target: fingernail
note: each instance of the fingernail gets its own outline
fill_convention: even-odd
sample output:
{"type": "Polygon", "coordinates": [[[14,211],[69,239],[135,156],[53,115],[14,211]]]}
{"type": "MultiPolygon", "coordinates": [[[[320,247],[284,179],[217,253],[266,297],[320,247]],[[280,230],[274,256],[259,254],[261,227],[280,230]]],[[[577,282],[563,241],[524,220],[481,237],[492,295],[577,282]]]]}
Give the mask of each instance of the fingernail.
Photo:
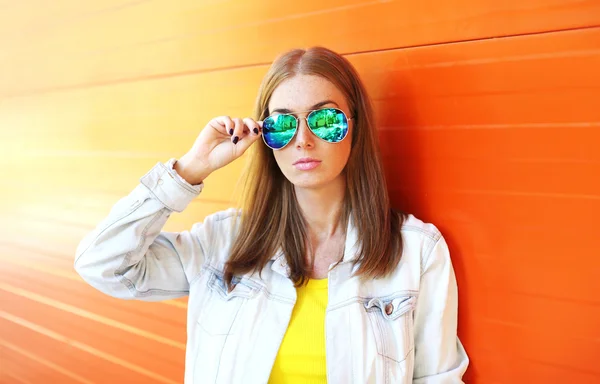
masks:
{"type": "Polygon", "coordinates": [[[239,142],[239,137],[237,136],[235,136],[233,140],[233,143],[236,144],[237,144],[238,140],[239,142]]]}
{"type": "Polygon", "coordinates": [[[229,132],[230,135],[232,135],[234,130],[232,129],[230,129],[229,132]]]}
{"type": "Polygon", "coordinates": [[[254,128],[253,131],[255,134],[258,134],[259,132],[258,128],[254,128]]]}

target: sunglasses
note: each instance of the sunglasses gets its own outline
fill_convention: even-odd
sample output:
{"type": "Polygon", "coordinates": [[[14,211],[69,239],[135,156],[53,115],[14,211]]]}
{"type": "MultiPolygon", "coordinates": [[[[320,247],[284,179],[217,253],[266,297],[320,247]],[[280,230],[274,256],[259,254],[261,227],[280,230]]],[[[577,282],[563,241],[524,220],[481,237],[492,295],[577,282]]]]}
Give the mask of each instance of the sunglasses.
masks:
{"type": "MultiPolygon", "coordinates": [[[[347,117],[342,110],[335,108],[325,108],[312,111],[305,117],[309,130],[319,138],[330,143],[337,143],[342,141],[347,135],[349,128],[348,121],[352,119],[347,117]]],[[[275,150],[281,149],[291,142],[297,131],[299,124],[299,118],[291,114],[275,114],[267,117],[263,120],[262,135],[264,141],[267,146],[275,150]]]]}

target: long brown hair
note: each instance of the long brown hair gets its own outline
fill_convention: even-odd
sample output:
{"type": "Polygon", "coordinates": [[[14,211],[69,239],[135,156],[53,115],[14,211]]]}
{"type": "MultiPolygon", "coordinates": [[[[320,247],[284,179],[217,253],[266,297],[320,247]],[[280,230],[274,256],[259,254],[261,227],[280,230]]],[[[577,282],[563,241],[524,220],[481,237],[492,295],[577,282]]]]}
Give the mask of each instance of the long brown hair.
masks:
{"type": "MultiPolygon", "coordinates": [[[[399,231],[405,216],[391,208],[382,165],[377,135],[374,125],[372,106],[360,77],[348,60],[331,50],[321,47],[314,47],[306,50],[296,49],[283,54],[276,59],[263,79],[255,105],[254,116],[256,120],[264,120],[269,114],[268,105],[275,88],[285,80],[299,74],[321,76],[335,85],[344,95],[348,103],[353,121],[351,152],[344,171],[346,178],[346,191],[341,218],[344,230],[351,215],[357,233],[358,253],[354,262],[360,264],[356,274],[368,278],[382,277],[394,270],[400,260],[402,252],[402,239],[399,231]]],[[[308,242],[306,222],[296,199],[294,187],[279,169],[272,151],[261,141],[257,141],[252,149],[252,155],[246,177],[239,230],[224,272],[225,281],[230,287],[233,276],[253,272],[260,272],[279,249],[283,250],[290,269],[290,278],[297,287],[303,284],[309,279],[312,263],[305,257],[312,247],[308,242]]]]}

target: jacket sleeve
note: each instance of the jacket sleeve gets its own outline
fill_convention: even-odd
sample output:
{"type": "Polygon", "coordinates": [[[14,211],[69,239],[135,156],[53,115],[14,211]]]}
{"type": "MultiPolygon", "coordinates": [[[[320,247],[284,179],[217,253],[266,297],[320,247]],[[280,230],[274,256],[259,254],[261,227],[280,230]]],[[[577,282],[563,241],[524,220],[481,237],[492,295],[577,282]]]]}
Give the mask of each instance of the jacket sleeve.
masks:
{"type": "Polygon", "coordinates": [[[457,335],[457,325],[458,293],[456,280],[447,245],[441,234],[428,256],[424,258],[420,285],[419,297],[415,311],[415,364],[413,380],[413,384],[448,384],[463,383],[462,377],[466,370],[469,363],[469,359],[457,335]]]}
{"type": "Polygon", "coordinates": [[[194,187],[183,180],[172,168],[174,158],[167,163],[158,163],[145,175],[140,179],[140,184],[127,196],[119,200],[112,208],[108,216],[97,225],[95,229],[85,236],[78,245],[74,263],[75,270],[86,282],[104,293],[117,298],[156,301],[188,295],[190,280],[198,273],[200,267],[210,251],[211,221],[210,217],[203,222],[195,224],[190,230],[179,233],[162,232],[161,230],[172,212],[181,212],[201,191],[203,184],[194,187]]]}

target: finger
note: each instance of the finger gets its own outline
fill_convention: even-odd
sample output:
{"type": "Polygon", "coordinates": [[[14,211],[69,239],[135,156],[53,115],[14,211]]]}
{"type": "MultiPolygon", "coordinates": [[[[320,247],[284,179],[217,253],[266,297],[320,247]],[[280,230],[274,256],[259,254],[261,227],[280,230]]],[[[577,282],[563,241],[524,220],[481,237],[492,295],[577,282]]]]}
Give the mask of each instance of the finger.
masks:
{"type": "Polygon", "coordinates": [[[260,124],[255,121],[251,118],[246,118],[242,120],[247,128],[245,135],[240,139],[237,145],[242,148],[242,153],[261,137],[261,133],[260,124]]]}
{"type": "Polygon", "coordinates": [[[235,125],[233,130],[232,137],[232,143],[237,144],[240,139],[244,136],[245,125],[242,119],[240,118],[235,118],[233,119],[232,119],[235,125]]]}
{"type": "Polygon", "coordinates": [[[217,124],[211,124],[211,126],[221,133],[223,133],[231,135],[233,132],[234,127],[234,123],[230,117],[228,116],[221,116],[213,119],[210,123],[214,122],[217,124]]]}
{"type": "Polygon", "coordinates": [[[244,118],[243,121],[253,135],[258,135],[260,134],[260,130],[261,128],[259,124],[251,118],[247,117],[248,118],[244,118]]]}
{"type": "Polygon", "coordinates": [[[261,134],[259,129],[259,134],[256,134],[248,132],[236,145],[241,152],[240,151],[240,156],[253,144],[260,139],[262,135],[261,134]]]}

